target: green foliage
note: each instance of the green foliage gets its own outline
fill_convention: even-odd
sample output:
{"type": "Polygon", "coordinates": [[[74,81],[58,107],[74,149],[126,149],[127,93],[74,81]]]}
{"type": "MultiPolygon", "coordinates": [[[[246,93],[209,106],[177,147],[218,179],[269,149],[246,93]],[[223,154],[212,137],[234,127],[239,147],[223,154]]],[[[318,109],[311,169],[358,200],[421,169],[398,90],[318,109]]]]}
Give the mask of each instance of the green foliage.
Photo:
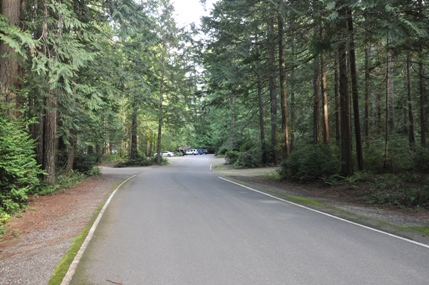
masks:
{"type": "Polygon", "coordinates": [[[0,200],[0,223],[7,219],[10,213],[14,213],[25,205],[28,198],[27,193],[36,191],[40,186],[39,176],[43,174],[39,166],[36,161],[34,150],[33,142],[25,129],[25,123],[19,120],[11,121],[2,114],[4,110],[0,107],[0,200]]]}
{"type": "Polygon", "coordinates": [[[57,183],[58,183],[57,187],[64,190],[78,184],[79,183],[85,178],[85,174],[81,172],[71,171],[68,173],[66,173],[58,176],[57,179],[57,183]]]}
{"type": "Polygon", "coordinates": [[[246,150],[244,150],[239,152],[238,155],[237,159],[233,164],[234,168],[253,168],[260,167],[261,165],[261,158],[260,151],[254,148],[246,150]]]}
{"type": "Polygon", "coordinates": [[[397,136],[392,138],[390,144],[388,161],[385,164],[385,153],[384,142],[380,140],[376,140],[371,144],[369,148],[364,149],[364,162],[365,168],[369,171],[376,173],[395,172],[395,173],[413,170],[424,172],[429,169],[429,152],[422,148],[410,149],[407,139],[397,136]]]}
{"type": "MultiPolygon", "coordinates": [[[[156,163],[156,158],[149,158],[142,156],[141,156],[136,157],[136,158],[128,160],[124,162],[118,163],[115,167],[121,168],[124,167],[135,167],[150,166],[156,163]]],[[[168,163],[167,159],[161,157],[161,164],[166,164],[168,163]]]]}
{"type": "Polygon", "coordinates": [[[239,153],[241,152],[234,150],[230,150],[225,152],[225,158],[226,164],[232,165],[237,162],[237,161],[239,157],[239,153]]]}
{"type": "Polygon", "coordinates": [[[81,173],[88,174],[92,172],[97,163],[97,157],[95,154],[79,153],[75,158],[74,160],[73,169],[81,173]]]}
{"type": "Polygon", "coordinates": [[[282,167],[280,173],[283,178],[289,177],[303,181],[310,181],[325,177],[329,177],[338,173],[340,165],[338,158],[334,155],[330,146],[324,145],[305,145],[298,148],[298,147],[293,151],[289,158],[282,163],[282,167]]]}
{"type": "MultiPolygon", "coordinates": [[[[24,47],[34,48],[35,42],[31,37],[31,35],[27,32],[22,31],[19,27],[9,25],[6,20],[2,13],[0,15],[0,40],[8,45],[23,58],[27,57],[24,47]]],[[[4,56],[12,56],[10,55],[1,55],[4,56]]]]}
{"type": "Polygon", "coordinates": [[[413,151],[413,155],[412,155],[414,163],[414,170],[422,173],[429,173],[429,150],[426,148],[419,147],[421,148],[417,148],[413,151]]]}
{"type": "Polygon", "coordinates": [[[371,171],[376,173],[383,172],[384,170],[384,150],[383,145],[381,141],[376,141],[368,148],[364,149],[364,162],[365,168],[371,171]]]}
{"type": "Polygon", "coordinates": [[[107,154],[103,155],[101,159],[102,163],[117,163],[123,161],[123,158],[118,154],[107,154]]]}
{"type": "Polygon", "coordinates": [[[216,153],[216,155],[226,155],[226,154],[228,151],[228,149],[224,147],[220,148],[216,153]]]}
{"type": "Polygon", "coordinates": [[[400,207],[411,208],[422,208],[429,209],[429,180],[426,181],[418,186],[414,187],[409,186],[399,177],[391,175],[380,176],[374,177],[371,183],[372,187],[368,195],[366,195],[365,199],[368,203],[375,204],[388,204],[400,207]]]}

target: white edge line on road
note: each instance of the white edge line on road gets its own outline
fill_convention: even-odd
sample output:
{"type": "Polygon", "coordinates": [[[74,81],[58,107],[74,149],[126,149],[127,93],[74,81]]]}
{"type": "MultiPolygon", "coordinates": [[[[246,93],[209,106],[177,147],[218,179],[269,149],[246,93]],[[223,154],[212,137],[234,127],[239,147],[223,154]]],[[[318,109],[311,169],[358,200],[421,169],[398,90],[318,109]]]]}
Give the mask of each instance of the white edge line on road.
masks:
{"type": "Polygon", "coordinates": [[[233,181],[227,179],[222,177],[218,177],[221,179],[228,182],[242,187],[252,191],[272,198],[283,202],[291,204],[295,206],[321,214],[341,221],[357,226],[382,234],[414,244],[419,246],[424,247],[429,249],[429,245],[421,243],[405,238],[383,231],[367,226],[354,222],[329,214],[324,212],[307,207],[287,200],[278,197],[252,188],[233,181]]]}
{"type": "Polygon", "coordinates": [[[61,285],[68,285],[70,282],[74,274],[78,264],[79,263],[81,258],[93,236],[96,228],[97,228],[98,224],[102,217],[107,207],[115,194],[120,188],[121,186],[131,179],[137,176],[133,175],[121,183],[112,193],[104,205],[93,224],[88,234],[80,248],[69,268],[61,283],[61,285]]]}

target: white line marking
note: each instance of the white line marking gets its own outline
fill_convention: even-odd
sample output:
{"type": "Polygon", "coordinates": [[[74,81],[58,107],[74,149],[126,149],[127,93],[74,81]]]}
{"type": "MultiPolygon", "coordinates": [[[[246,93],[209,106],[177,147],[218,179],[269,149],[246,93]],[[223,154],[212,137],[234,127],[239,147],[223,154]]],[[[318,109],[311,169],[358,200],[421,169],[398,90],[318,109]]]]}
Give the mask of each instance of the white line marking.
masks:
{"type": "Polygon", "coordinates": [[[136,176],[137,175],[133,175],[121,183],[113,192],[108,199],[103,207],[94,223],[91,228],[88,234],[80,248],[69,268],[61,283],[61,285],[68,285],[70,282],[74,274],[78,264],[79,263],[81,258],[93,236],[96,228],[104,213],[106,209],[116,192],[118,191],[120,187],[128,181],[136,176]]]}
{"type": "Polygon", "coordinates": [[[212,164],[210,164],[210,171],[212,171],[212,164]]]}
{"type": "Polygon", "coordinates": [[[329,214],[324,212],[307,207],[287,200],[278,197],[252,188],[238,183],[224,178],[222,177],[218,177],[221,179],[228,182],[239,186],[252,191],[272,198],[283,202],[291,204],[295,206],[321,214],[341,221],[357,226],[382,234],[398,239],[414,244],[419,246],[424,247],[429,249],[429,245],[421,243],[405,238],[383,231],[367,226],[354,222],[329,214]]]}

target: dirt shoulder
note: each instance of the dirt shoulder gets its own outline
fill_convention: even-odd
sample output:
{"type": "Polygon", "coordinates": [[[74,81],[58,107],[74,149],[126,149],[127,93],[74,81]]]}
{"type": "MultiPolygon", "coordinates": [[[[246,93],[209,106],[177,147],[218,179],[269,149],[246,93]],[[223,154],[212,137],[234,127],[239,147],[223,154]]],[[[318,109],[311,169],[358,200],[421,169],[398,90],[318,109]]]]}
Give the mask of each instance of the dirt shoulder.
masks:
{"type": "Polygon", "coordinates": [[[63,192],[56,193],[50,196],[30,197],[28,210],[9,220],[7,224],[8,230],[0,240],[0,284],[10,285],[17,284],[48,284],[57,264],[67,252],[71,245],[74,237],[78,236],[83,229],[91,220],[94,214],[107,198],[114,188],[125,177],[118,175],[104,175],[86,179],[76,186],[63,192]]]}

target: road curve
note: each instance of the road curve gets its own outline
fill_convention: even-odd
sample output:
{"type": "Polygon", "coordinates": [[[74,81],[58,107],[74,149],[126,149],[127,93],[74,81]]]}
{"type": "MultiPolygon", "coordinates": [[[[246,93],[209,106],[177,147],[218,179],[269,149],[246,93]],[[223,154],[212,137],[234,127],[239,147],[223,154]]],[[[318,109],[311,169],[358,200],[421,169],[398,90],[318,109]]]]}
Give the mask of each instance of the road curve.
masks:
{"type": "Polygon", "coordinates": [[[172,158],[169,166],[145,168],[119,190],[112,199],[93,237],[78,266],[70,284],[268,284],[429,284],[429,249],[424,247],[299,207],[261,194],[220,179],[209,170],[214,160],[213,156],[186,156],[172,158]]]}

